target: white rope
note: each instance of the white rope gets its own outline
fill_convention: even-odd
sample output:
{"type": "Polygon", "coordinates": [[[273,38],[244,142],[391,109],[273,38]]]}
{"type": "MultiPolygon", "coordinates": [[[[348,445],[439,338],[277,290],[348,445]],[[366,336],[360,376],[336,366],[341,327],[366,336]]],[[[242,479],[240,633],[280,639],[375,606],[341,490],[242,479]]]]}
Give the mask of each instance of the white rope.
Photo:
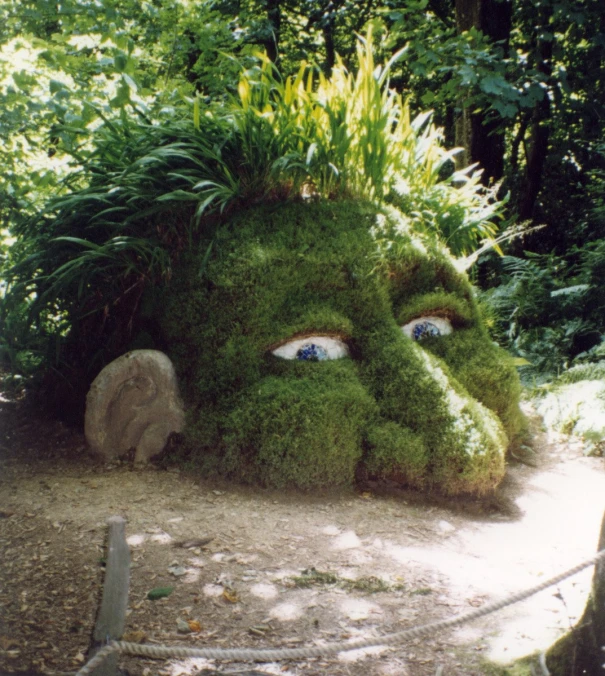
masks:
{"type": "Polygon", "coordinates": [[[226,660],[267,662],[280,660],[325,657],[352,650],[393,644],[462,625],[524,600],[572,576],[605,558],[605,549],[594,556],[566,571],[535,586],[455,617],[406,629],[402,631],[371,639],[361,639],[345,643],[333,643],[322,646],[282,649],[240,649],[218,648],[195,648],[155,646],[118,641],[113,641],[99,650],[93,658],[77,672],[76,676],[87,676],[112,653],[116,652],[156,659],[179,658],[201,658],[226,660]]]}

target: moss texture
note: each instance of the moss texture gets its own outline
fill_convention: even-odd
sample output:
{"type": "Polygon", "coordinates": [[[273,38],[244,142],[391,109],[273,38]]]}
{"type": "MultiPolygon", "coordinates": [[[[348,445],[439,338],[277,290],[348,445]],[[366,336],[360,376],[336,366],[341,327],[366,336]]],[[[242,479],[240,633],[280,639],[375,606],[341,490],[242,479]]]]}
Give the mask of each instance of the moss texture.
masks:
{"type": "Polygon", "coordinates": [[[238,214],[183,256],[163,297],[159,320],[169,352],[179,373],[190,412],[185,442],[207,469],[240,480],[268,485],[310,487],[352,483],[358,473],[452,494],[465,493],[483,494],[493,488],[503,476],[505,448],[521,427],[518,378],[508,356],[491,343],[481,322],[468,280],[455,269],[448,255],[436,245],[410,236],[401,213],[365,202],[271,203],[238,214]],[[273,354],[273,349],[297,338],[321,336],[342,340],[349,348],[348,357],[318,362],[283,359],[273,354]],[[455,331],[450,335],[415,342],[403,334],[401,325],[424,314],[448,317],[455,331]]]}
{"type": "Polygon", "coordinates": [[[481,672],[482,676],[535,676],[536,672],[534,665],[537,660],[531,656],[517,661],[513,664],[502,666],[492,662],[486,661],[481,664],[482,670],[481,672]]]}

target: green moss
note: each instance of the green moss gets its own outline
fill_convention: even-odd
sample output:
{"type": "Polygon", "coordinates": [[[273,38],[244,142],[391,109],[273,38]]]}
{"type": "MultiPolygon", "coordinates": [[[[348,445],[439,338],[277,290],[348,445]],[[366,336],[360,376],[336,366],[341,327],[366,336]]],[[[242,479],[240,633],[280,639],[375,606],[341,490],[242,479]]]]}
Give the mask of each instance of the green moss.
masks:
{"type": "Polygon", "coordinates": [[[192,421],[184,432],[188,449],[202,458],[205,468],[239,480],[274,486],[310,487],[351,483],[359,470],[420,488],[435,488],[448,493],[482,493],[494,487],[503,476],[506,439],[501,422],[511,436],[519,429],[518,381],[504,354],[492,345],[482,327],[469,284],[437,245],[410,237],[400,213],[364,203],[326,202],[309,204],[271,204],[238,214],[183,256],[166,293],[159,323],[182,382],[192,421]],[[271,350],[294,339],[316,335],[340,339],[349,346],[348,358],[315,363],[277,358],[271,350]],[[401,332],[402,323],[428,311],[452,318],[453,335],[415,343],[401,332]]]}
{"type": "Polygon", "coordinates": [[[534,666],[537,660],[532,657],[527,657],[519,660],[512,664],[504,666],[485,661],[481,666],[482,670],[481,672],[482,676],[532,676],[536,673],[534,666]]]}
{"type": "Polygon", "coordinates": [[[569,676],[574,673],[573,667],[574,665],[574,655],[577,639],[573,632],[569,632],[556,641],[549,649],[547,655],[547,663],[551,676],[569,676]]]}
{"type": "Polygon", "coordinates": [[[316,371],[301,379],[296,372],[284,377],[267,377],[259,384],[243,392],[239,403],[225,421],[225,454],[221,464],[224,473],[244,481],[279,487],[290,485],[305,488],[353,483],[357,466],[361,457],[363,436],[369,422],[376,412],[375,402],[354,378],[346,376],[352,364],[330,363],[304,364],[306,371],[316,371]]]}
{"type": "Polygon", "coordinates": [[[479,401],[498,416],[511,442],[523,437],[527,427],[526,420],[520,410],[521,385],[511,356],[503,350],[488,340],[482,326],[477,324],[475,327],[458,330],[440,339],[426,340],[426,349],[446,362],[456,379],[466,388],[470,395],[479,401]]]}
{"type": "Polygon", "coordinates": [[[367,439],[370,449],[366,456],[365,469],[373,477],[395,480],[403,484],[411,484],[421,487],[427,479],[427,468],[430,458],[423,440],[420,435],[391,421],[387,421],[380,425],[376,425],[369,431],[367,439]]]}
{"type": "Polygon", "coordinates": [[[454,294],[442,292],[434,292],[420,295],[407,300],[398,313],[398,320],[401,326],[422,315],[430,315],[443,317],[449,319],[454,327],[462,327],[472,324],[476,319],[476,309],[474,305],[454,294]]]}

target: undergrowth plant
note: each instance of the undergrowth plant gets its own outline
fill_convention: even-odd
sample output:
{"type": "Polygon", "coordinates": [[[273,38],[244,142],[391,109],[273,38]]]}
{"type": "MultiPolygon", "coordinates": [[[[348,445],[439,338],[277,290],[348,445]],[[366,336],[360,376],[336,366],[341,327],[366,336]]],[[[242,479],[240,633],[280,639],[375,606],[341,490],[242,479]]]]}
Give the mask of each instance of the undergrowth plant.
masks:
{"type": "Polygon", "coordinates": [[[454,153],[443,148],[441,132],[432,124],[430,112],[413,118],[407,101],[389,87],[388,74],[395,61],[405,57],[405,50],[398,51],[384,67],[374,63],[371,34],[357,43],[358,70],[352,74],[339,59],[329,79],[305,62],[294,77],[282,78],[266,56],[260,56],[256,65],[242,73],[237,96],[225,104],[193,102],[193,110],[178,110],[171,122],[153,123],[125,115],[105,122],[90,135],[94,150],[84,164],[76,187],[50,201],[42,211],[12,228],[17,239],[3,271],[7,284],[0,309],[0,330],[11,350],[29,349],[23,339],[24,327],[40,337],[39,325],[49,326],[56,361],[61,358],[60,342],[68,335],[74,344],[72,356],[100,365],[126,349],[139,328],[145,289],[170,278],[174,260],[195,241],[208,223],[255,204],[273,200],[360,198],[398,205],[416,231],[430,232],[445,243],[455,255],[466,255],[495,233],[502,205],[480,187],[477,171],[470,169],[441,178],[454,153]],[[12,327],[21,326],[17,336],[12,327]]]}
{"type": "Polygon", "coordinates": [[[544,381],[580,364],[585,364],[581,371],[587,378],[591,371],[597,372],[591,365],[605,358],[605,303],[602,292],[605,282],[605,240],[601,239],[574,247],[566,256],[527,254],[525,259],[509,256],[500,259],[501,272],[498,285],[483,294],[493,335],[505,346],[524,361],[521,372],[529,380],[544,381]]]}

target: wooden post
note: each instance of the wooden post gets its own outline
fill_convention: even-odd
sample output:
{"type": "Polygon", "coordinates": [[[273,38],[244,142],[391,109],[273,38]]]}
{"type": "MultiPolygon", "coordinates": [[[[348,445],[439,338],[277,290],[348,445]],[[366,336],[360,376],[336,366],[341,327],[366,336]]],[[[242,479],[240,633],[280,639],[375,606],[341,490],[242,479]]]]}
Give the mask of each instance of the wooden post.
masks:
{"type": "MultiPolygon", "coordinates": [[[[118,516],[108,518],[108,537],[106,567],[102,598],[91,645],[88,655],[88,660],[92,658],[108,641],[121,639],[124,629],[128,601],[130,556],[129,550],[125,536],[125,518],[118,516]]],[[[117,676],[118,672],[117,662],[119,656],[114,652],[93,672],[93,676],[117,676]]]]}

